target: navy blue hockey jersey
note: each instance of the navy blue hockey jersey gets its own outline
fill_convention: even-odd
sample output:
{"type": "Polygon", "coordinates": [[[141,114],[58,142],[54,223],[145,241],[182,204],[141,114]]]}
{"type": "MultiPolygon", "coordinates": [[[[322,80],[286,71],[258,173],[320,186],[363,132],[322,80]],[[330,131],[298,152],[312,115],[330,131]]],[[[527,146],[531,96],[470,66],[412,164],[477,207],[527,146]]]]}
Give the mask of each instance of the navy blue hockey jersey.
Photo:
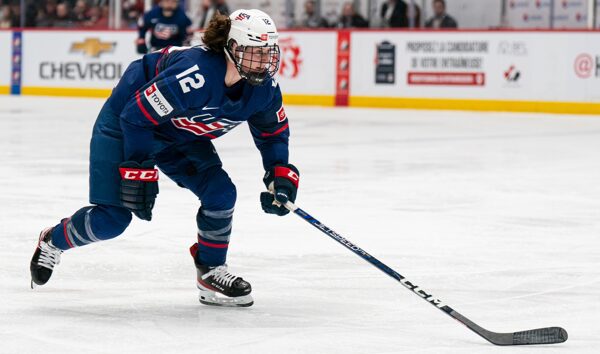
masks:
{"type": "Polygon", "coordinates": [[[255,143],[262,155],[264,168],[269,169],[277,163],[288,163],[288,144],[289,130],[287,118],[282,103],[281,91],[276,81],[271,79],[260,86],[252,86],[243,79],[232,87],[225,87],[224,80],[227,66],[224,54],[214,52],[204,47],[181,48],[173,47],[146,55],[130,64],[119,83],[114,89],[108,102],[114,112],[120,115],[120,121],[124,136],[126,160],[144,161],[154,153],[174,144],[183,144],[200,139],[211,140],[220,137],[244,122],[248,122],[255,143]]]}
{"type": "Polygon", "coordinates": [[[160,7],[157,6],[152,9],[143,15],[138,24],[139,38],[145,38],[146,31],[151,30],[150,46],[157,49],[164,48],[168,46],[181,46],[187,35],[187,28],[191,26],[191,21],[182,9],[178,7],[170,17],[165,17],[160,7]]]}

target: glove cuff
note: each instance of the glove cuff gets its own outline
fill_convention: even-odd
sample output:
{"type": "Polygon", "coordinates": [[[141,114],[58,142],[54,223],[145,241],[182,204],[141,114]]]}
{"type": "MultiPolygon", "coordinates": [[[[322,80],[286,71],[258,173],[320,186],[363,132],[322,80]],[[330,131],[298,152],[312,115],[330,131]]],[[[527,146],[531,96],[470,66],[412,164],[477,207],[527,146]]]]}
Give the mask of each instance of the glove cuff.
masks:
{"type": "Polygon", "coordinates": [[[268,190],[271,184],[276,177],[280,177],[284,178],[288,180],[298,189],[299,177],[299,171],[294,165],[290,164],[278,164],[271,169],[266,172],[263,178],[263,181],[268,190]]]}
{"type": "Polygon", "coordinates": [[[294,166],[290,164],[287,165],[277,166],[274,167],[274,176],[275,178],[279,177],[284,178],[288,180],[297,188],[298,188],[299,180],[299,173],[298,169],[294,166]]]}

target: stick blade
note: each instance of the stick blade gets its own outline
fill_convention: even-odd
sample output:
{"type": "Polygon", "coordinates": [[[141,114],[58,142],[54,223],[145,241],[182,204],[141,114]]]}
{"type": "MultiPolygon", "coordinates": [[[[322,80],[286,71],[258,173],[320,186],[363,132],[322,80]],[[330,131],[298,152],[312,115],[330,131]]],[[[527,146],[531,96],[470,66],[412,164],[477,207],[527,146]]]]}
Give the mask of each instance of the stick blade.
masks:
{"type": "Polygon", "coordinates": [[[547,328],[542,328],[518,332],[513,333],[513,345],[545,344],[549,344],[560,343],[564,342],[568,339],[568,335],[565,329],[558,327],[545,327],[547,328]]]}
{"type": "Polygon", "coordinates": [[[486,339],[496,345],[506,346],[515,345],[530,345],[553,344],[565,342],[568,338],[566,330],[560,327],[547,327],[511,333],[497,333],[491,332],[486,339]]]}

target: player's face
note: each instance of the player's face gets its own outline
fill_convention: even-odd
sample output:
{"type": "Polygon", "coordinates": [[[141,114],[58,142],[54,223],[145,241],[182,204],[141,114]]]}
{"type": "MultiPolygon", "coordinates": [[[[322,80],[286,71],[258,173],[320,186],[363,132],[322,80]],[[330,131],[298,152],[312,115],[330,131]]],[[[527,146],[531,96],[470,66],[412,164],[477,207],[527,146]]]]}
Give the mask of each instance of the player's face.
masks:
{"type": "Polygon", "coordinates": [[[242,60],[242,66],[246,69],[253,72],[262,72],[266,70],[267,66],[271,63],[272,59],[272,52],[270,47],[245,47],[244,50],[242,60]]]}

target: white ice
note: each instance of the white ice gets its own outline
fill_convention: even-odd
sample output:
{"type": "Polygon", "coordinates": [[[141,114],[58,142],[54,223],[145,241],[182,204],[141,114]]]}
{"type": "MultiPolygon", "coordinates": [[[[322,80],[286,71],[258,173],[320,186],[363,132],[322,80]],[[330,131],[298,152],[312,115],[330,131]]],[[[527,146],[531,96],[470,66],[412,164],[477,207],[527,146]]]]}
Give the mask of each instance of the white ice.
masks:
{"type": "Polygon", "coordinates": [[[29,262],[40,230],[55,223],[87,204],[88,150],[91,128],[103,100],[0,96],[0,353],[533,353],[598,353],[600,339],[600,116],[579,116],[431,111],[286,107],[291,123],[291,161],[302,170],[297,205],[472,320],[493,331],[514,331],[549,326],[564,326],[571,336],[565,344],[533,347],[494,347],[296,216],[277,217],[261,213],[258,197],[263,188],[260,157],[244,124],[215,143],[226,168],[239,190],[228,262],[232,271],[252,282],[255,305],[250,308],[217,308],[200,305],[195,287],[195,271],[187,248],[195,241],[197,199],[164,177],[151,224],[135,219],[126,233],[115,240],[67,251],[47,286],[29,290],[29,262]]]}

